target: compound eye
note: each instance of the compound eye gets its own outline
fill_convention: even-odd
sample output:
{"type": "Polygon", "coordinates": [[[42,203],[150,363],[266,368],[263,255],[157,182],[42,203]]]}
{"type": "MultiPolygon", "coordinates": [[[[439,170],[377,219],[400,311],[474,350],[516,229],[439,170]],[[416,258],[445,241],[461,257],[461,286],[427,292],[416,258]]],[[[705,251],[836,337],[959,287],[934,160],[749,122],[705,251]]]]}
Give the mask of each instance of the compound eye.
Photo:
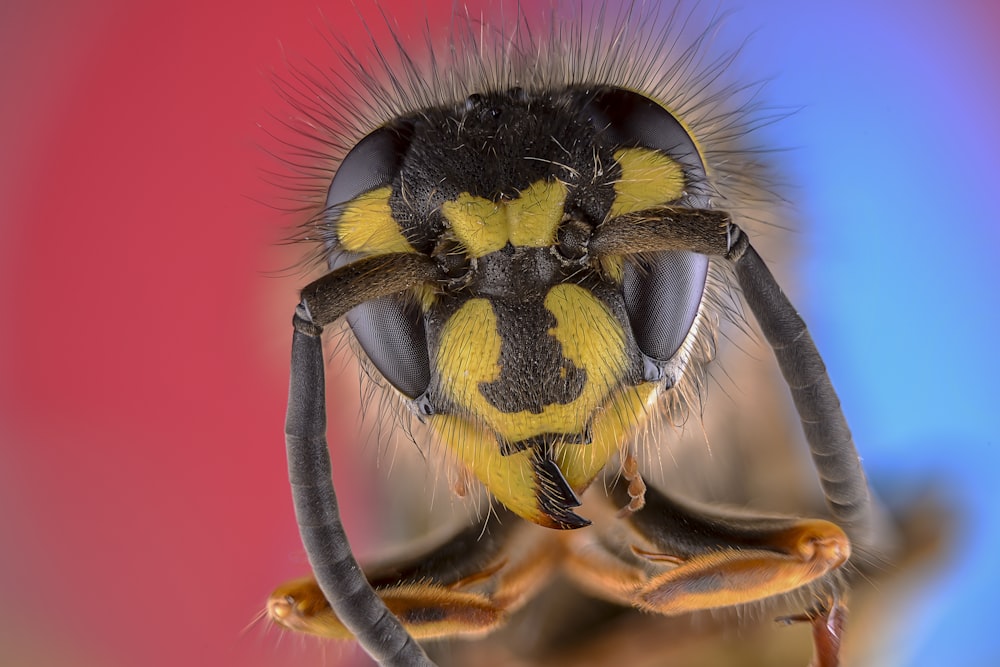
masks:
{"type": "Polygon", "coordinates": [[[708,208],[708,194],[706,170],[695,142],[689,133],[673,114],[653,100],[637,93],[623,89],[607,87],[588,94],[584,105],[590,121],[601,133],[608,144],[621,148],[645,148],[661,152],[681,165],[684,173],[686,197],[684,203],[693,208],[708,208]]]}
{"type": "MultiPolygon", "coordinates": [[[[661,370],[679,352],[695,321],[704,296],[709,266],[709,258],[692,252],[669,251],[642,258],[638,263],[626,262],[623,276],[622,291],[631,327],[639,348],[661,370]]],[[[631,91],[615,88],[603,88],[591,92],[585,105],[590,120],[608,144],[617,148],[639,148],[657,151],[680,165],[684,179],[683,195],[678,203],[691,208],[709,208],[706,170],[694,140],[674,115],[651,99],[631,91]]]]}
{"type": "Polygon", "coordinates": [[[685,251],[668,251],[645,258],[637,265],[627,263],[624,270],[622,289],[630,324],[640,350],[660,366],[671,359],[677,354],[693,326],[702,301],[706,285],[709,261],[707,256],[685,251]]]}
{"type": "MultiPolygon", "coordinates": [[[[430,382],[430,365],[423,314],[420,307],[409,297],[397,295],[375,299],[359,305],[347,313],[346,320],[364,352],[381,375],[404,396],[414,400],[426,391],[430,382]]],[[[335,219],[343,205],[372,190],[392,185],[399,172],[412,137],[412,125],[403,121],[374,131],[361,140],[345,157],[330,186],[326,202],[328,214],[335,219]]],[[[331,248],[329,267],[334,270],[360,258],[357,254],[331,248]]]]}
{"type": "Polygon", "coordinates": [[[413,128],[411,123],[398,122],[380,128],[367,135],[349,151],[341,163],[329,188],[326,203],[327,210],[334,214],[340,206],[371,190],[391,185],[397,174],[411,142],[413,128]]]}
{"type": "Polygon", "coordinates": [[[409,299],[399,296],[378,298],[362,304],[348,312],[346,319],[361,347],[379,372],[395,389],[408,398],[416,399],[428,389],[431,374],[423,312],[418,304],[409,299]]]}

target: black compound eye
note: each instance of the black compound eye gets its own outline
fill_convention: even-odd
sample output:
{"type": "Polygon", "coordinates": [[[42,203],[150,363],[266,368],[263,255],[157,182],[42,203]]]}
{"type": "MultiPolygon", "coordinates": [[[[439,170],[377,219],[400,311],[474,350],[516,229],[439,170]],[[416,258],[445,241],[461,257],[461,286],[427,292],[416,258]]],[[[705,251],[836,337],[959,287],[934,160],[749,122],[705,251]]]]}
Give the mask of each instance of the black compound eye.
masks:
{"type": "Polygon", "coordinates": [[[383,377],[405,396],[411,399],[416,399],[427,390],[430,382],[430,364],[423,313],[419,305],[403,297],[382,297],[357,306],[347,314],[347,320],[361,347],[383,377]]]}
{"type": "MultiPolygon", "coordinates": [[[[677,354],[695,322],[705,292],[710,258],[692,252],[672,251],[655,254],[636,263],[627,262],[623,276],[622,291],[631,326],[639,348],[660,370],[677,354]]],[[[680,164],[685,178],[684,195],[680,203],[691,208],[709,208],[706,170],[694,140],[674,115],[654,101],[640,94],[618,88],[604,88],[589,92],[585,106],[589,118],[608,144],[617,148],[644,148],[658,151],[680,164]]]]}
{"type": "Polygon", "coordinates": [[[398,122],[380,128],[367,135],[350,150],[341,163],[329,188],[326,203],[327,210],[335,215],[339,207],[366,192],[392,184],[399,171],[411,142],[413,128],[410,122],[398,122]]]}
{"type": "MultiPolygon", "coordinates": [[[[419,306],[406,296],[388,296],[364,303],[347,312],[346,319],[361,347],[381,375],[401,393],[411,399],[416,399],[427,390],[430,382],[430,365],[423,314],[419,306]]],[[[374,131],[361,140],[345,157],[330,186],[327,198],[327,209],[334,225],[341,206],[366,192],[391,185],[400,171],[412,136],[412,124],[401,122],[374,131]]],[[[330,257],[330,269],[336,269],[358,259],[360,255],[334,250],[330,257]]]]}
{"type": "Polygon", "coordinates": [[[656,362],[667,362],[677,354],[695,321],[705,290],[709,260],[707,256],[681,251],[670,251],[657,254],[636,264],[626,263],[622,287],[626,308],[636,341],[641,351],[656,362]]]}
{"type": "Polygon", "coordinates": [[[698,149],[690,134],[673,114],[653,100],[637,93],[619,88],[602,88],[586,94],[585,109],[590,121],[603,136],[605,142],[615,147],[626,148],[645,148],[660,151],[681,165],[685,175],[686,187],[686,204],[694,208],[708,208],[708,195],[706,171],[698,149]]]}

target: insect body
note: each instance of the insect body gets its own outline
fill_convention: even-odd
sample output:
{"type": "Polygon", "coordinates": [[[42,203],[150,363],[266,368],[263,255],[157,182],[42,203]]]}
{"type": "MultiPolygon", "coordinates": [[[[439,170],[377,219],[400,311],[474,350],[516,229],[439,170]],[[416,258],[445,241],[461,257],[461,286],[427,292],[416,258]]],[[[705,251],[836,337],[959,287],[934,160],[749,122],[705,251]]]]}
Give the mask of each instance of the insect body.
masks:
{"type": "MultiPolygon", "coordinates": [[[[820,581],[817,628],[839,614],[837,569],[850,557],[850,541],[842,528],[825,521],[762,517],[700,507],[644,487],[629,442],[634,429],[654,406],[685,392],[692,368],[706,362],[704,347],[718,274],[736,281],[775,352],[796,401],[834,519],[854,536],[864,535],[869,514],[867,485],[835,394],[805,326],[727,209],[716,205],[711,166],[693,133],[660,101],[593,71],[545,78],[530,66],[511,67],[502,81],[479,81],[481,87],[398,114],[360,140],[343,158],[326,194],[322,227],[330,272],[304,289],[296,314],[287,431],[289,466],[302,535],[316,578],[283,586],[271,599],[271,617],[289,627],[328,636],[355,636],[376,659],[387,664],[424,664],[426,658],[409,633],[422,637],[490,631],[558,566],[597,595],[654,612],[673,614],[756,601],[820,581]],[[339,525],[324,436],[323,361],[320,333],[343,316],[375,369],[444,444],[454,464],[475,477],[506,510],[496,536],[477,525],[412,560],[368,573],[379,593],[362,576],[339,525]],[[621,514],[595,524],[577,512],[581,496],[613,461],[624,480],[609,483],[621,514]],[[551,529],[582,529],[564,540],[557,531],[531,532],[510,526],[518,517],[551,529]]],[[[836,664],[836,649],[818,640],[819,664],[836,664]]]]}

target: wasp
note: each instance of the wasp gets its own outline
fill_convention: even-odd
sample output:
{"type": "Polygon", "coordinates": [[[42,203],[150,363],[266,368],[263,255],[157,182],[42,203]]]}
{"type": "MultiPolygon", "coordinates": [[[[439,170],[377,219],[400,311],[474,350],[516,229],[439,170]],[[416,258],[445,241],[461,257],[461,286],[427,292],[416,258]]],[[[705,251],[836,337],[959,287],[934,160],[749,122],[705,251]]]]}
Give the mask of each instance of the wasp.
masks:
{"type": "MultiPolygon", "coordinates": [[[[546,31],[519,12],[515,30],[472,21],[453,29],[447,50],[420,61],[401,50],[395,66],[381,52],[374,65],[355,60],[353,86],[369,95],[376,120],[360,131],[337,161],[307,235],[319,245],[328,272],[304,288],[294,314],[286,442],[296,515],[314,576],[280,586],[268,604],[270,618],[288,628],[327,637],[354,638],[380,665],[432,665],[417,639],[491,633],[559,571],[593,595],[655,614],[671,615],[749,604],[809,588],[812,602],[797,619],[813,623],[817,666],[836,665],[846,609],[844,568],[856,546],[870,541],[872,506],[865,474],[833,386],[806,326],[755,249],[738,201],[741,166],[710,143],[735,127],[723,94],[699,94],[695,44],[679,52],[653,11],[630,7],[613,17],[603,7],[571,24],[550,15],[546,31]],[[699,504],[645,482],[633,441],[651,414],[691,402],[714,347],[714,323],[727,312],[720,305],[728,294],[740,294],[771,348],[793,397],[829,509],[829,520],[768,515],[699,504]],[[441,444],[451,466],[480,483],[491,499],[491,514],[413,556],[361,570],[341,526],[326,440],[323,332],[344,319],[372,373],[441,444]],[[587,489],[596,499],[590,512],[580,505],[587,489]]],[[[344,116],[364,105],[338,89],[324,98],[344,116]]],[[[339,113],[300,105],[314,117],[339,113]]]]}

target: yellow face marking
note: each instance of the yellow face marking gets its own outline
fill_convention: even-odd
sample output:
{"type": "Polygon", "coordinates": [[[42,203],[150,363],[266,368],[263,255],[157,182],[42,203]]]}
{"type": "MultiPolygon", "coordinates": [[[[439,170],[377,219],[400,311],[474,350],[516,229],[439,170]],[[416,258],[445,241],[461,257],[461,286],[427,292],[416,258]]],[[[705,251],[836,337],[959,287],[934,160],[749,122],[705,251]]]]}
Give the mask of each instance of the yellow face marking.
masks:
{"type": "MultiPolygon", "coordinates": [[[[532,463],[532,453],[529,449],[503,456],[495,434],[464,416],[451,414],[432,416],[431,424],[452,455],[468,470],[506,507],[524,519],[543,525],[550,525],[550,519],[541,509],[537,499],[544,491],[538,487],[532,463]]],[[[591,428],[592,441],[588,444],[569,443],[557,444],[554,451],[555,460],[567,481],[577,494],[582,494],[619,450],[646,413],[646,407],[658,395],[659,387],[650,383],[634,388],[621,388],[595,416],[591,428]]]]}
{"type": "Polygon", "coordinates": [[[514,246],[531,247],[545,247],[555,244],[556,232],[563,215],[567,192],[566,185],[559,181],[546,182],[539,180],[521,192],[519,197],[507,204],[510,232],[510,241],[514,246]]]}
{"type": "Polygon", "coordinates": [[[620,386],[628,363],[624,333],[611,312],[591,292],[575,285],[563,284],[551,288],[543,303],[557,323],[547,332],[559,342],[563,356],[585,372],[587,380],[580,394],[569,404],[547,404],[539,414],[527,411],[504,413],[487,400],[480,390],[481,383],[493,382],[501,375],[501,336],[492,306],[486,299],[471,299],[449,318],[442,331],[436,362],[442,388],[464,413],[437,415],[430,420],[433,427],[452,455],[481,481],[506,507],[524,518],[546,526],[551,519],[540,509],[538,499],[545,491],[539,488],[530,449],[502,456],[499,442],[516,442],[543,434],[564,433],[575,436],[589,431],[592,441],[588,444],[555,444],[554,459],[575,492],[582,493],[620,448],[657,390],[653,384],[630,389],[620,386]]]}
{"type": "Polygon", "coordinates": [[[609,214],[613,217],[644,210],[678,199],[683,193],[685,185],[683,171],[679,163],[659,151],[642,148],[629,148],[616,150],[614,157],[622,171],[621,177],[614,185],[616,195],[609,214]]]}
{"type": "Polygon", "coordinates": [[[474,414],[485,416],[485,412],[492,409],[479,391],[479,383],[495,381],[500,375],[499,359],[501,348],[501,339],[497,329],[497,320],[489,301],[485,299],[470,299],[448,320],[443,329],[436,362],[438,372],[442,379],[442,386],[452,400],[465,407],[474,414]]]}
{"type": "MultiPolygon", "coordinates": [[[[589,291],[573,284],[561,284],[551,288],[544,301],[545,308],[554,315],[557,325],[548,332],[561,344],[563,356],[587,372],[587,381],[580,396],[566,407],[577,405],[584,421],[589,420],[593,413],[613,389],[619,385],[628,361],[624,332],[612,312],[589,291]]],[[[548,432],[580,433],[581,429],[566,430],[556,428],[548,432]]]]}
{"type": "Polygon", "coordinates": [[[545,247],[555,243],[556,230],[562,218],[567,191],[563,182],[540,180],[523,190],[516,199],[497,202],[463,192],[456,200],[444,202],[441,209],[457,240],[463,245],[470,256],[478,258],[501,249],[509,242],[515,246],[530,247],[545,247]]]}
{"type": "Polygon", "coordinates": [[[391,187],[383,187],[362,194],[346,204],[337,222],[337,236],[342,248],[349,251],[373,255],[415,251],[403,235],[399,226],[393,217],[389,203],[391,187]]]}
{"type": "Polygon", "coordinates": [[[625,387],[615,393],[611,400],[594,417],[591,428],[592,441],[587,445],[565,443],[555,446],[554,459],[569,484],[578,494],[583,492],[630,436],[633,430],[641,424],[649,406],[660,393],[660,387],[655,383],[646,383],[636,387],[625,387]]]}
{"type": "Polygon", "coordinates": [[[569,403],[546,405],[540,413],[525,411],[511,413],[503,412],[489,402],[480,390],[480,384],[493,382],[501,375],[501,340],[492,306],[486,299],[470,299],[448,320],[442,331],[436,362],[442,388],[453,402],[461,406],[506,441],[515,442],[546,433],[580,434],[584,432],[593,414],[620,382],[627,362],[624,333],[610,311],[588,291],[580,287],[569,284],[553,286],[543,303],[558,322],[549,332],[562,346],[562,355],[586,373],[587,380],[579,396],[569,403]]]}
{"type": "Polygon", "coordinates": [[[486,199],[462,193],[455,201],[445,201],[441,208],[443,215],[448,222],[458,241],[462,243],[469,255],[478,258],[502,248],[508,240],[505,211],[503,203],[495,203],[486,199]]]}
{"type": "Polygon", "coordinates": [[[431,418],[431,424],[452,455],[467,469],[507,508],[522,518],[546,526],[548,518],[541,512],[537,501],[538,491],[531,459],[532,453],[526,450],[502,456],[498,442],[494,434],[463,416],[451,414],[440,414],[431,418]]]}

